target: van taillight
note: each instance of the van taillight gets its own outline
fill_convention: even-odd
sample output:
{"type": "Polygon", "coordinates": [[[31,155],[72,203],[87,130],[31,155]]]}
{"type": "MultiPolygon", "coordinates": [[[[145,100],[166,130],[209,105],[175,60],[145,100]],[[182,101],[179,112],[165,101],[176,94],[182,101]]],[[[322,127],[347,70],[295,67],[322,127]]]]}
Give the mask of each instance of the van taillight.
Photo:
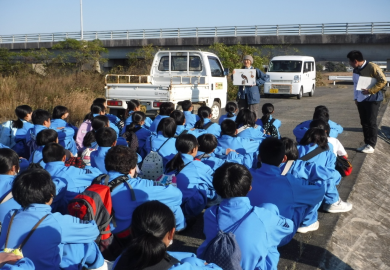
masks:
{"type": "Polygon", "coordinates": [[[153,107],[161,107],[159,106],[163,103],[161,102],[153,102],[153,107]]]}
{"type": "Polygon", "coordinates": [[[110,100],[112,101],[107,101],[107,105],[110,106],[122,106],[122,101],[116,101],[110,100]]]}

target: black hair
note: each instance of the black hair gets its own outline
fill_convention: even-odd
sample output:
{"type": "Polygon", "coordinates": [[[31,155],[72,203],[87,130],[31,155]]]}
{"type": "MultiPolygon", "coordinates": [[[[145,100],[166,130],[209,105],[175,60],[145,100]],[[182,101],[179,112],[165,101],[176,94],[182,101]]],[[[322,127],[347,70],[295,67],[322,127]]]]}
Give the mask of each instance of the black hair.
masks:
{"type": "Polygon", "coordinates": [[[164,102],[160,104],[159,111],[160,111],[159,113],[160,115],[164,115],[169,116],[171,112],[175,109],[174,106],[175,105],[171,102],[164,102]]]}
{"type": "Polygon", "coordinates": [[[67,107],[63,106],[57,106],[53,109],[52,118],[53,119],[61,119],[62,116],[69,112],[67,107]]]}
{"type": "Polygon", "coordinates": [[[40,109],[38,109],[34,111],[32,115],[32,121],[34,125],[43,125],[45,121],[49,121],[50,119],[50,115],[48,111],[46,110],[40,109]]]}
{"type": "Polygon", "coordinates": [[[272,137],[266,137],[268,138],[264,139],[260,145],[259,150],[260,154],[259,154],[261,162],[264,163],[271,165],[278,166],[281,164],[283,159],[285,155],[285,147],[283,143],[280,139],[272,137]]]}
{"type": "Polygon", "coordinates": [[[235,121],[237,126],[238,127],[242,125],[247,125],[250,127],[255,127],[256,123],[256,114],[248,109],[244,109],[240,110],[235,121]]]}
{"type": "Polygon", "coordinates": [[[183,125],[185,121],[185,117],[183,112],[178,110],[174,110],[170,115],[171,118],[173,118],[177,126],[178,125],[183,125]]]}
{"type": "Polygon", "coordinates": [[[330,131],[330,125],[326,122],[320,119],[318,119],[311,121],[311,122],[309,127],[312,128],[317,128],[324,129],[326,131],[327,137],[329,137],[330,131]]]}
{"type": "Polygon", "coordinates": [[[283,143],[285,147],[285,155],[287,156],[287,160],[297,160],[299,157],[299,152],[297,148],[297,142],[287,137],[280,138],[283,143]]]}
{"type": "Polygon", "coordinates": [[[149,201],[142,204],[135,209],[132,215],[132,222],[131,226],[132,238],[127,248],[118,261],[115,268],[117,270],[126,270],[130,269],[135,270],[141,270],[157,264],[164,259],[167,253],[167,248],[163,241],[165,235],[174,229],[176,223],[174,214],[168,206],[158,201],[149,201]]]}
{"type": "Polygon", "coordinates": [[[16,177],[13,182],[12,191],[13,197],[17,203],[21,205],[24,209],[35,203],[40,204],[44,204],[49,202],[51,198],[56,195],[56,188],[54,183],[49,173],[42,169],[32,169],[23,172],[16,177]]]}
{"type": "Polygon", "coordinates": [[[181,104],[183,111],[189,111],[189,110],[192,106],[192,102],[189,100],[185,100],[181,102],[181,104]]]}
{"type": "Polygon", "coordinates": [[[227,112],[227,117],[231,118],[232,117],[234,116],[236,111],[237,111],[238,107],[238,105],[234,102],[228,102],[225,107],[225,111],[227,112]]]}
{"type": "Polygon", "coordinates": [[[58,133],[55,130],[51,129],[43,129],[37,134],[36,138],[36,142],[38,146],[43,146],[49,143],[54,142],[54,143],[56,142],[58,137],[58,133]]]}
{"type": "Polygon", "coordinates": [[[217,194],[221,196],[224,199],[232,198],[237,197],[246,197],[250,189],[252,182],[252,176],[249,170],[243,165],[235,163],[227,162],[215,170],[213,178],[213,185],[217,194]]]}
{"type": "Polygon", "coordinates": [[[302,145],[317,144],[319,148],[320,147],[325,150],[327,150],[329,149],[327,137],[326,133],[324,129],[316,128],[310,128],[304,135],[300,142],[300,145],[302,145]]]}
{"type": "Polygon", "coordinates": [[[30,106],[26,105],[21,105],[17,107],[16,106],[15,112],[17,119],[13,121],[12,126],[14,128],[15,128],[19,129],[23,127],[23,121],[26,116],[32,112],[32,108],[30,106]]]}
{"type": "Polygon", "coordinates": [[[234,137],[237,135],[235,134],[237,129],[236,122],[235,122],[230,119],[225,119],[221,124],[221,135],[228,135],[234,137]]]}
{"type": "Polygon", "coordinates": [[[105,98],[96,98],[93,102],[93,104],[100,104],[104,106],[105,106],[106,100],[105,98]]]}
{"type": "Polygon", "coordinates": [[[145,121],[146,117],[145,113],[140,111],[135,111],[132,115],[132,122],[126,128],[126,132],[131,132],[129,131],[135,132],[135,128],[138,126],[140,126],[140,123],[143,121],[145,121]]]}
{"type": "Polygon", "coordinates": [[[46,145],[45,146],[42,151],[43,161],[46,163],[60,161],[62,161],[63,157],[66,155],[65,148],[59,144],[57,143],[50,143],[46,145]]]}
{"type": "Polygon", "coordinates": [[[185,165],[183,159],[182,160],[181,154],[186,154],[193,150],[194,148],[198,147],[198,142],[195,136],[191,134],[182,134],[176,139],[175,146],[178,153],[166,164],[166,168],[168,172],[171,171],[180,171],[185,165]]]}
{"type": "Polygon", "coordinates": [[[118,145],[109,149],[105,157],[105,167],[107,171],[114,171],[127,175],[129,174],[130,170],[135,168],[137,164],[138,157],[136,152],[128,147],[122,146],[123,145],[118,145]]]}
{"type": "Polygon", "coordinates": [[[201,106],[198,110],[198,115],[200,119],[196,122],[194,127],[198,129],[203,129],[204,123],[204,119],[208,119],[212,113],[211,108],[210,108],[206,106],[201,106]]]}
{"type": "Polygon", "coordinates": [[[261,119],[263,123],[267,123],[270,118],[271,115],[274,111],[274,106],[270,103],[265,103],[262,107],[262,113],[263,115],[261,119]]]}
{"type": "Polygon", "coordinates": [[[365,60],[364,59],[363,55],[360,51],[356,50],[352,50],[354,51],[350,51],[347,55],[347,58],[352,61],[355,61],[356,60],[360,62],[365,60]]]}
{"type": "Polygon", "coordinates": [[[100,114],[101,112],[105,112],[105,108],[104,105],[100,104],[92,104],[90,108],[90,113],[89,113],[85,116],[84,121],[87,120],[88,120],[92,121],[94,117],[93,115],[96,114],[100,114]]]}
{"type": "Polygon", "coordinates": [[[0,148],[0,174],[6,174],[10,171],[11,171],[13,166],[14,166],[16,167],[16,171],[18,171],[20,167],[19,164],[19,157],[15,151],[11,149],[7,148],[0,148]]]}
{"type": "Polygon", "coordinates": [[[329,109],[328,111],[327,107],[321,105],[316,107],[314,112],[313,115],[313,120],[320,119],[326,122],[330,121],[329,120],[329,109]]]}
{"type": "Polygon", "coordinates": [[[95,134],[96,141],[99,146],[102,147],[111,147],[113,144],[117,139],[117,135],[114,129],[113,129],[109,127],[103,127],[105,128],[98,129],[95,134]]]}
{"type": "Polygon", "coordinates": [[[93,144],[92,143],[96,141],[96,136],[95,138],[96,131],[102,128],[107,127],[108,127],[109,123],[109,120],[107,116],[103,115],[99,115],[95,117],[92,120],[91,127],[92,125],[92,130],[87,133],[83,139],[83,143],[84,147],[89,147],[93,144]]]}
{"type": "Polygon", "coordinates": [[[127,110],[130,111],[135,111],[136,108],[140,106],[140,102],[137,100],[133,99],[131,100],[126,102],[127,104],[127,110]]]}
{"type": "Polygon", "coordinates": [[[197,139],[199,145],[199,149],[197,150],[204,152],[208,154],[209,153],[213,152],[213,151],[218,145],[218,141],[216,137],[212,134],[204,134],[200,136],[197,139]]]}
{"type": "Polygon", "coordinates": [[[163,136],[167,138],[171,138],[175,136],[177,126],[174,119],[169,117],[168,117],[161,119],[161,120],[158,125],[157,130],[157,132],[162,132],[163,136]]]}

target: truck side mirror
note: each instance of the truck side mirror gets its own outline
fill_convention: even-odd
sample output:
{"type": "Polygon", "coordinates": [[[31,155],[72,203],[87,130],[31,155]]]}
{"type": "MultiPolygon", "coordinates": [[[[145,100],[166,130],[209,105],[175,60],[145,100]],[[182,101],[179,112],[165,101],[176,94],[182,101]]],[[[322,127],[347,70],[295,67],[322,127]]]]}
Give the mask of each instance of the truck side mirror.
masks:
{"type": "Polygon", "coordinates": [[[230,69],[226,68],[224,70],[224,76],[228,76],[229,74],[229,70],[230,69]]]}

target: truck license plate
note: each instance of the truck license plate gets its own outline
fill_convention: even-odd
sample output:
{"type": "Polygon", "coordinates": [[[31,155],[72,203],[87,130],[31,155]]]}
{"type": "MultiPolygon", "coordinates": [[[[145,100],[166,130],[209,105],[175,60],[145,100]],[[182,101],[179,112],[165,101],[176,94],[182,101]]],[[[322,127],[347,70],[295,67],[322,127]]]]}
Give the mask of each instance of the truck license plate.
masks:
{"type": "Polygon", "coordinates": [[[277,94],[278,93],[278,89],[270,89],[270,93],[277,94]]]}

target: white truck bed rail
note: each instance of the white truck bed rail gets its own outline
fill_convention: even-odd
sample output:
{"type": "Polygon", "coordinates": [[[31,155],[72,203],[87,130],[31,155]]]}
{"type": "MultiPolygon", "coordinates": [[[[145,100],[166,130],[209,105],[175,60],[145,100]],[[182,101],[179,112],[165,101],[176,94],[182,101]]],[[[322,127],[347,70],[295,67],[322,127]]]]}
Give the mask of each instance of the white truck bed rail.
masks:
{"type": "MultiPolygon", "coordinates": [[[[329,76],[329,80],[332,81],[333,81],[333,85],[335,85],[335,82],[338,81],[351,81],[351,82],[353,81],[352,76],[329,76]]],[[[387,82],[387,87],[389,87],[390,81],[390,74],[385,74],[387,82]]]]}
{"type": "Polygon", "coordinates": [[[105,77],[105,84],[135,84],[133,83],[142,84],[150,84],[151,82],[151,80],[150,75],[125,75],[111,74],[107,74],[105,77]],[[131,78],[135,78],[138,77],[138,82],[131,82],[131,78]],[[109,78],[115,78],[115,79],[111,81],[109,78]],[[121,80],[121,78],[125,78],[125,81],[121,80]],[[146,78],[146,80],[142,80],[142,78],[146,78]],[[146,81],[147,82],[142,82],[142,81],[146,81]]]}

